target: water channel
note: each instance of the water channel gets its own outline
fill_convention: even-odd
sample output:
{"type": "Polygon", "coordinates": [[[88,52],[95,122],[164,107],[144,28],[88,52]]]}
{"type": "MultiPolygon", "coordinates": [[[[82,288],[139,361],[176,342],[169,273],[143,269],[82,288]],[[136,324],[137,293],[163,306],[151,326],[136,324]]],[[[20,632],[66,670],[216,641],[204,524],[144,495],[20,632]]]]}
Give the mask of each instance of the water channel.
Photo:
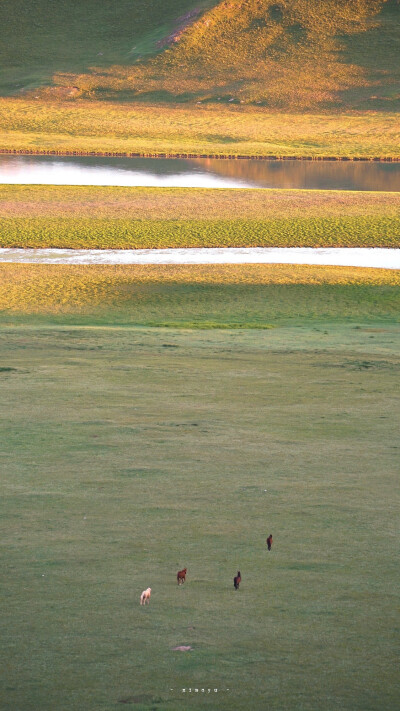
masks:
{"type": "Polygon", "coordinates": [[[2,248],[0,252],[0,262],[43,264],[80,264],[84,265],[97,264],[107,265],[128,264],[276,264],[305,264],[312,265],[362,267],[393,269],[400,269],[400,249],[380,248],[203,248],[118,250],[52,249],[48,248],[32,249],[2,248]]]}
{"type": "Polygon", "coordinates": [[[318,161],[196,158],[192,159],[124,158],[0,155],[0,183],[11,184],[93,185],[114,186],[196,187],[209,188],[274,188],[385,191],[400,191],[400,163],[337,161],[318,161]]]}

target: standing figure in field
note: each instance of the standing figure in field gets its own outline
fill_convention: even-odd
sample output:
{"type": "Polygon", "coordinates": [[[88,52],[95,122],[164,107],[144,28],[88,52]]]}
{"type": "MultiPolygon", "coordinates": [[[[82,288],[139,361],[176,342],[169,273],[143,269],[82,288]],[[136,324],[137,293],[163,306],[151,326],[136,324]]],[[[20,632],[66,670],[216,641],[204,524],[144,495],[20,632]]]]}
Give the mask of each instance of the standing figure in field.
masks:
{"type": "Polygon", "coordinates": [[[271,551],[273,540],[272,534],[270,534],[266,540],[268,549],[268,551],[271,551]]]}
{"type": "Polygon", "coordinates": [[[239,570],[237,574],[233,579],[234,585],[235,590],[239,589],[239,587],[241,580],[241,574],[239,570]]]}
{"type": "Polygon", "coordinates": [[[186,568],[177,573],[177,579],[178,585],[182,584],[185,582],[187,570],[186,568]]]}
{"type": "Polygon", "coordinates": [[[146,603],[146,601],[148,605],[150,600],[151,594],[151,589],[150,587],[148,588],[142,592],[140,600],[140,605],[145,605],[146,603]]]}

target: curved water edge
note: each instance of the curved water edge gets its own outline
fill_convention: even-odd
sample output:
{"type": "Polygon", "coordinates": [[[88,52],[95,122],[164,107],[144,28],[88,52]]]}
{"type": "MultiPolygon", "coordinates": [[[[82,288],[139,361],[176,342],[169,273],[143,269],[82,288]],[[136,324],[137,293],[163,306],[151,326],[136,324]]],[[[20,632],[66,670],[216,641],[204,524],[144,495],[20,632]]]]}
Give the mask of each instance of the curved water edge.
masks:
{"type": "Polygon", "coordinates": [[[257,189],[290,189],[400,192],[400,163],[342,161],[326,162],[322,161],[270,160],[228,158],[224,160],[217,158],[145,158],[57,156],[42,156],[0,155],[0,183],[8,184],[39,185],[138,187],[257,189]]]}
{"type": "Polygon", "coordinates": [[[204,248],[115,250],[31,249],[3,248],[0,251],[0,263],[59,264],[84,265],[177,265],[248,264],[282,264],[359,267],[400,270],[400,249],[380,248],[204,248]]]}

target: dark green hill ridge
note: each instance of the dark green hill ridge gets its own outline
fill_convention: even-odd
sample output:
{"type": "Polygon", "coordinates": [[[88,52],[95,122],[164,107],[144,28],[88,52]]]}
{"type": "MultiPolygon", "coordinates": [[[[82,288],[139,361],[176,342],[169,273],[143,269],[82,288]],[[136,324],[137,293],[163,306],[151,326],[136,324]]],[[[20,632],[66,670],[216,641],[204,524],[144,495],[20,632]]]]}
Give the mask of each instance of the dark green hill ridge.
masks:
{"type": "Polygon", "coordinates": [[[0,94],[13,94],[21,90],[50,82],[54,72],[84,72],[94,64],[103,68],[115,63],[130,64],[138,57],[157,51],[157,43],[174,30],[178,17],[186,14],[196,6],[205,6],[204,0],[139,0],[19,0],[0,0],[0,94]]]}

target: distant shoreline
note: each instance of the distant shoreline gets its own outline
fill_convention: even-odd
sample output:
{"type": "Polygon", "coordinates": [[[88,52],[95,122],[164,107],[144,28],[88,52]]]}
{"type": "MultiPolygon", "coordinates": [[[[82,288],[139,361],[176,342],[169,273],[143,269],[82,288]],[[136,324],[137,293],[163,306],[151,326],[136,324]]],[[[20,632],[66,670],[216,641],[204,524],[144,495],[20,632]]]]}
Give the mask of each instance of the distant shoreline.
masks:
{"type": "Polygon", "coordinates": [[[62,151],[58,150],[40,149],[36,150],[30,149],[12,149],[0,148],[0,155],[64,156],[103,157],[137,158],[196,159],[201,158],[206,159],[229,160],[289,161],[330,162],[371,162],[394,163],[400,162],[400,157],[375,157],[355,156],[351,157],[347,156],[297,156],[293,155],[289,156],[269,155],[240,155],[228,154],[180,153],[174,152],[168,153],[146,152],[97,151],[67,150],[62,151]]]}

